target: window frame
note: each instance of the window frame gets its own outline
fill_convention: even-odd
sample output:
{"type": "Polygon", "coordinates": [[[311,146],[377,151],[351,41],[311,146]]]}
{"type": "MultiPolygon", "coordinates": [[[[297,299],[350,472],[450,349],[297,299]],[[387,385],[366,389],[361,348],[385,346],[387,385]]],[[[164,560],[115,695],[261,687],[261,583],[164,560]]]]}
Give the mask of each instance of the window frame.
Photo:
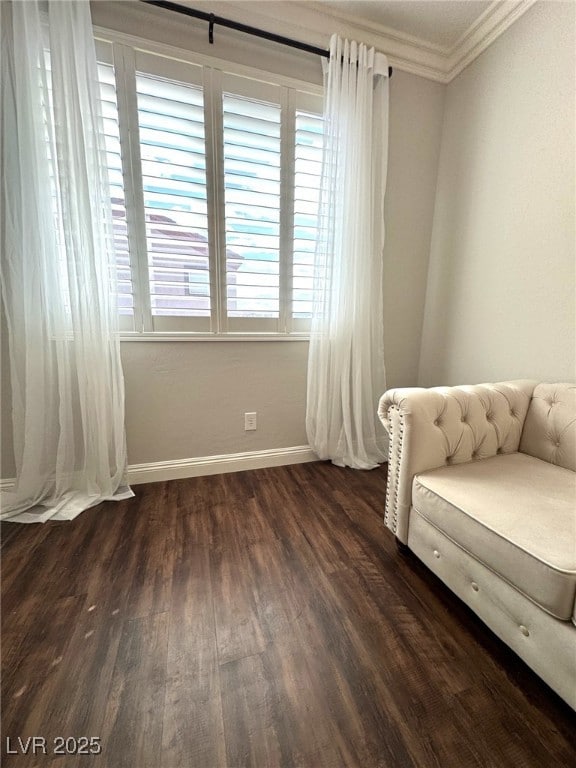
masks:
{"type": "Polygon", "coordinates": [[[114,66],[122,153],[127,224],[130,241],[130,260],[134,297],[134,315],[120,315],[121,339],[135,341],[170,340],[226,341],[239,340],[306,340],[309,336],[310,320],[292,317],[292,258],[294,234],[295,115],[298,109],[322,116],[322,86],[150,41],[99,27],[94,27],[98,61],[114,66]],[[204,104],[211,313],[209,317],[153,316],[148,285],[148,259],[141,157],[140,152],[136,79],[136,72],[202,87],[204,104]],[[266,94],[276,94],[275,102],[281,106],[280,228],[279,279],[279,318],[232,318],[226,314],[226,259],[223,138],[223,107],[222,94],[226,92],[266,101],[266,94]]]}

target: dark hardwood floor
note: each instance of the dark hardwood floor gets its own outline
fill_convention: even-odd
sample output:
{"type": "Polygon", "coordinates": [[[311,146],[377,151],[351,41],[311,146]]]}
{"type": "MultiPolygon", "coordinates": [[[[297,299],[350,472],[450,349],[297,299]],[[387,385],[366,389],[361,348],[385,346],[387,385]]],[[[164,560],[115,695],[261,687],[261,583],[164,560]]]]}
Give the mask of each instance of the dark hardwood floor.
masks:
{"type": "MultiPolygon", "coordinates": [[[[319,463],[137,486],[136,499],[91,509],[72,522],[29,526],[2,525],[2,763],[13,768],[71,768],[88,764],[104,768],[330,767],[555,768],[576,766],[576,718],[572,712],[413,557],[400,555],[382,521],[386,471],[357,472],[319,463]],[[54,737],[99,737],[103,753],[94,756],[54,755],[54,737]],[[35,754],[21,754],[29,736],[45,737],[47,754],[35,754]]],[[[65,743],[72,752],[85,742],[65,743]]]]}

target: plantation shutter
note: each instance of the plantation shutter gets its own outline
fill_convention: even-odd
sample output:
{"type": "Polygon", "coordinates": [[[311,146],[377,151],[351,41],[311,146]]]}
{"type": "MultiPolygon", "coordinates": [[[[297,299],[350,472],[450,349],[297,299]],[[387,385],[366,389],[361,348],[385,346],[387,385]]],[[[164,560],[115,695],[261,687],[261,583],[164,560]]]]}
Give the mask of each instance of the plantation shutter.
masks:
{"type": "Polygon", "coordinates": [[[208,234],[202,90],[198,88],[169,82],[138,74],[137,79],[138,108],[144,201],[152,315],[210,316],[208,234]]]}
{"type": "Polygon", "coordinates": [[[129,44],[98,41],[99,75],[118,278],[121,327],[133,334],[185,334],[236,335],[300,334],[308,331],[313,299],[313,259],[317,234],[322,145],[322,100],[318,93],[301,90],[291,81],[250,70],[242,75],[220,68],[147,51],[129,44]]]}
{"type": "Polygon", "coordinates": [[[318,231],[319,200],[322,158],[323,120],[321,115],[296,109],[295,122],[294,203],[294,235],[292,268],[293,272],[292,312],[294,319],[303,320],[311,317],[313,298],[313,264],[315,247],[318,231]]]}
{"type": "Polygon", "coordinates": [[[222,129],[224,206],[223,239],[225,250],[226,304],[227,325],[229,330],[253,330],[277,331],[280,316],[281,204],[281,138],[282,128],[281,89],[276,86],[226,74],[222,84],[222,129]]]}
{"type": "Polygon", "coordinates": [[[113,222],[114,246],[116,260],[117,274],[118,304],[120,315],[134,315],[134,296],[130,260],[130,251],[127,224],[126,207],[120,142],[118,109],[114,69],[111,64],[98,62],[98,72],[105,137],[106,155],[113,222]]]}

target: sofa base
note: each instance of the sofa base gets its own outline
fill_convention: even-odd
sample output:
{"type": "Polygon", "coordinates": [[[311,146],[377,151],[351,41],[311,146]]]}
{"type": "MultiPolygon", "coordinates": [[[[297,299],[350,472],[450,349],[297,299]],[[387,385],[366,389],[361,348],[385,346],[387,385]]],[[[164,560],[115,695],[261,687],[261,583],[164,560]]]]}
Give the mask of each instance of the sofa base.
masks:
{"type": "Polygon", "coordinates": [[[399,553],[403,555],[406,555],[410,553],[410,549],[408,545],[403,543],[397,538],[395,538],[396,546],[399,553]]]}
{"type": "Polygon", "coordinates": [[[572,707],[576,710],[576,626],[570,622],[557,619],[546,613],[539,607],[457,545],[422,517],[412,507],[408,535],[408,546],[422,561],[436,575],[488,625],[493,632],[514,651],[554,690],[572,707]]]}

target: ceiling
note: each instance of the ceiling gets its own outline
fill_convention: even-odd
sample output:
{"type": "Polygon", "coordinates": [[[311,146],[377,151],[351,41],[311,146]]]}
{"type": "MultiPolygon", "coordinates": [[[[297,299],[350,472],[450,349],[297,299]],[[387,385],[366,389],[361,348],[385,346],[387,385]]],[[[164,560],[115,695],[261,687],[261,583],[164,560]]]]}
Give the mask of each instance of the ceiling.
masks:
{"type": "Polygon", "coordinates": [[[454,47],[476,21],[493,3],[489,0],[316,0],[314,6],[328,13],[387,28],[421,40],[449,51],[454,47]]]}

